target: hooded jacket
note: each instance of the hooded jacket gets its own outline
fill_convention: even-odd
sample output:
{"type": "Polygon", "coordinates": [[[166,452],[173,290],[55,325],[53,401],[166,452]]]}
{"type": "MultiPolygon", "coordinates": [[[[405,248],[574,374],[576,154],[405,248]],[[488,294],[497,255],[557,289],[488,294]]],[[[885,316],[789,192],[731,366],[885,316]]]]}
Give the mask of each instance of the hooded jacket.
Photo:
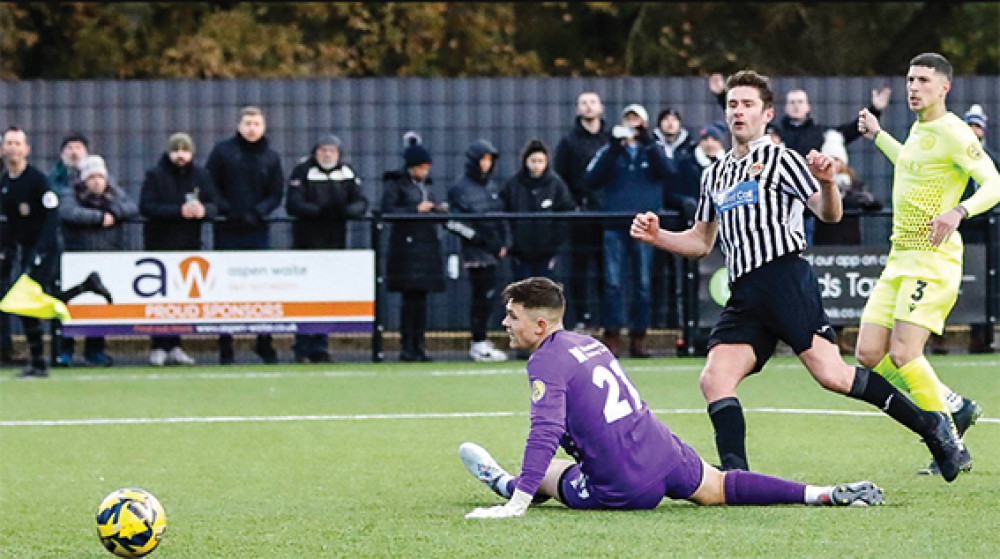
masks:
{"type": "MultiPolygon", "coordinates": [[[[466,163],[464,176],[448,190],[447,196],[451,213],[480,214],[505,211],[503,202],[499,197],[499,185],[491,178],[496,168],[499,152],[489,141],[481,139],[471,143],[466,152],[466,163]],[[494,156],[493,164],[488,172],[483,173],[479,165],[480,158],[490,153],[494,156]]],[[[449,230],[461,237],[462,255],[465,266],[474,267],[494,265],[498,264],[498,254],[501,248],[510,246],[510,232],[506,220],[473,220],[463,221],[451,220],[445,225],[449,230]]]]}

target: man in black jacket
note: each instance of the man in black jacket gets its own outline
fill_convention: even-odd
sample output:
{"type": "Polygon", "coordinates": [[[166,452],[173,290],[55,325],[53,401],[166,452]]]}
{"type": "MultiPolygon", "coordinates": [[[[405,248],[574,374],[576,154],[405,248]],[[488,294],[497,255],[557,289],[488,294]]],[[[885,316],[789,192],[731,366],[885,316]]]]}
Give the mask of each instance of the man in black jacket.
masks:
{"type": "MultiPolygon", "coordinates": [[[[150,251],[186,250],[193,251],[202,250],[202,225],[205,220],[212,222],[218,213],[216,201],[218,195],[207,169],[192,162],[195,148],[192,138],[187,133],[174,133],[168,140],[167,150],[155,166],[147,170],[140,196],[140,213],[147,219],[144,225],[144,248],[150,251]]],[[[151,336],[150,363],[155,366],[172,365],[192,365],[196,362],[182,349],[180,336],[151,336]]]]}
{"type": "MultiPolygon", "coordinates": [[[[368,201],[362,190],[360,179],[351,167],[340,160],[341,140],[333,134],[325,134],[314,145],[313,155],[293,168],[289,181],[286,208],[288,214],[297,218],[292,228],[293,238],[292,246],[296,249],[346,249],[346,236],[347,220],[362,217],[367,211],[368,201]]],[[[296,334],[293,349],[295,362],[330,362],[328,334],[296,334]]]]}
{"type": "MultiPolygon", "coordinates": [[[[587,167],[597,150],[611,139],[611,128],[603,118],[604,107],[598,94],[592,91],[584,91],[577,97],[577,115],[571,129],[557,145],[553,159],[553,169],[565,182],[574,198],[577,211],[597,211],[601,209],[598,198],[583,185],[587,167]]],[[[597,220],[577,219],[571,223],[570,248],[573,272],[568,281],[568,308],[573,317],[573,324],[578,328],[597,326],[596,308],[600,307],[599,303],[591,307],[590,288],[592,284],[597,298],[603,293],[603,240],[600,224],[597,220]]]]}
{"type": "MultiPolygon", "coordinates": [[[[284,176],[279,154],[269,147],[264,116],[258,107],[248,106],[241,109],[237,135],[216,144],[209,155],[206,165],[220,196],[218,203],[220,215],[227,217],[225,222],[217,223],[214,230],[215,249],[252,250],[270,248],[267,216],[280,205],[283,195],[284,176]]],[[[266,363],[276,363],[278,359],[270,334],[258,334],[254,352],[266,363]]],[[[231,364],[234,360],[232,335],[222,334],[219,338],[220,363],[231,364]]]]}

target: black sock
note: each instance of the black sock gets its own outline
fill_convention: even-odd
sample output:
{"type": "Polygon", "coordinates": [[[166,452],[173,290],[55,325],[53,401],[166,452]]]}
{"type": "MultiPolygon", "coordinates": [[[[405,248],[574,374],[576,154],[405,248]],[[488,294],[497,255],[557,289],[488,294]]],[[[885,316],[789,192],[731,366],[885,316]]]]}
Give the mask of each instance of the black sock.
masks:
{"type": "Polygon", "coordinates": [[[749,470],[745,446],[745,435],[746,425],[741,405],[738,399],[734,397],[728,397],[709,403],[708,412],[715,431],[715,439],[720,461],[720,469],[727,470],[739,469],[749,470]]]}
{"type": "Polygon", "coordinates": [[[914,432],[921,435],[925,435],[934,428],[934,424],[929,418],[929,414],[917,406],[884,378],[880,375],[862,367],[856,367],[856,372],[852,387],[848,395],[853,398],[872,404],[894,419],[914,432]]]}

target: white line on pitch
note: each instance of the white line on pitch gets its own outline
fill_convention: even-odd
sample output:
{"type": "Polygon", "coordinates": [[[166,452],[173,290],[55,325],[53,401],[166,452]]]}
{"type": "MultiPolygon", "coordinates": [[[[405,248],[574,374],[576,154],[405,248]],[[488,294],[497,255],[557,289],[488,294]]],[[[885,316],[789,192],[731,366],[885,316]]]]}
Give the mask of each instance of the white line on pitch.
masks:
{"type": "MultiPolygon", "coordinates": [[[[171,417],[165,418],[104,418],[49,420],[0,420],[0,427],[76,426],[152,424],[207,423],[289,422],[294,421],[367,421],[390,420],[451,419],[527,416],[527,412],[475,412],[388,414],[318,415],[250,416],[171,417]]],[[[883,417],[882,412],[838,410],[780,408],[749,408],[744,411],[755,413],[802,414],[815,415],[835,415],[865,417],[883,417]]],[[[704,409],[658,409],[652,411],[656,414],[704,414],[704,409]]],[[[977,422],[1000,424],[1000,419],[992,418],[980,418],[977,422]]]]}

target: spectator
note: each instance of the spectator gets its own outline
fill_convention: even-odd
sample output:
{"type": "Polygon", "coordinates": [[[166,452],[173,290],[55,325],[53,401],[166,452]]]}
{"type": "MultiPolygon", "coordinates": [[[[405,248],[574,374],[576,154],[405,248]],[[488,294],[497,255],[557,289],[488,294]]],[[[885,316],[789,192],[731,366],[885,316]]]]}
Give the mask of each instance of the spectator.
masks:
{"type": "MultiPolygon", "coordinates": [[[[510,244],[510,234],[508,224],[502,220],[477,220],[468,222],[448,221],[447,228],[461,237],[463,267],[468,271],[471,287],[470,325],[471,335],[470,356],[476,361],[503,361],[508,358],[503,351],[496,349],[487,336],[490,317],[497,304],[497,267],[499,260],[505,258],[510,244]]],[[[499,154],[498,150],[488,140],[480,139],[471,143],[466,152],[466,167],[463,177],[449,189],[447,194],[450,211],[455,213],[478,214],[503,211],[503,203],[499,196],[499,186],[492,177],[499,154]]]]}
{"type": "MultiPolygon", "coordinates": [[[[387,286],[390,292],[401,292],[400,325],[401,348],[400,361],[432,361],[425,349],[425,332],[427,327],[428,293],[444,291],[445,285],[439,224],[428,221],[401,221],[393,222],[390,233],[387,262],[387,286]]],[[[402,170],[385,172],[383,176],[384,188],[381,203],[382,212],[386,214],[426,214],[430,212],[447,212],[447,205],[435,193],[430,172],[433,158],[415,133],[409,133],[405,138],[406,146],[402,153],[404,165],[402,170]]]]}
{"type": "Polygon", "coordinates": [[[766,134],[768,134],[776,145],[785,146],[782,136],[782,130],[779,124],[773,123],[768,123],[765,129],[766,134]]]}
{"type": "Polygon", "coordinates": [[[842,136],[838,131],[830,129],[825,133],[826,139],[821,148],[821,152],[832,157],[834,161],[834,179],[840,192],[844,211],[844,215],[838,223],[830,223],[820,222],[816,224],[814,245],[861,245],[861,232],[859,211],[878,211],[882,209],[882,203],[876,200],[863,181],[857,178],[854,171],[848,164],[849,159],[842,136]]]}
{"type": "Polygon", "coordinates": [[[701,129],[699,136],[699,142],[694,152],[695,159],[700,168],[697,172],[699,184],[702,171],[724,155],[726,148],[726,137],[728,133],[724,124],[714,123],[710,123],[701,129]]]}
{"type": "MultiPolygon", "coordinates": [[[[286,208],[289,215],[297,218],[292,227],[293,238],[292,247],[296,249],[346,249],[347,220],[363,217],[368,209],[368,201],[362,190],[361,181],[350,165],[341,162],[341,140],[333,134],[325,134],[319,138],[313,149],[312,155],[293,169],[289,180],[286,208]]],[[[329,339],[326,333],[296,334],[293,349],[295,362],[330,362],[329,339]]]]}
{"type": "MultiPolygon", "coordinates": [[[[279,155],[270,145],[266,135],[266,121],[259,107],[247,106],[241,109],[237,133],[232,137],[218,142],[209,154],[206,165],[219,194],[219,214],[226,217],[226,222],[216,223],[214,230],[215,249],[234,250],[256,250],[270,248],[268,216],[282,203],[284,176],[279,155]]],[[[254,353],[266,363],[278,363],[278,358],[270,334],[257,334],[254,353]]],[[[218,341],[220,364],[230,364],[234,362],[233,336],[229,334],[221,334],[218,341]]]]}
{"type": "MultiPolygon", "coordinates": [[[[126,249],[126,232],[122,222],[137,217],[138,208],[122,189],[110,183],[104,159],[97,155],[89,155],[79,164],[80,175],[70,190],[63,193],[59,210],[67,251],[114,251],[126,249]]],[[[105,340],[103,336],[88,336],[85,341],[84,356],[87,364],[94,366],[111,366],[114,360],[105,353],[105,340]]],[[[75,343],[73,337],[63,337],[57,364],[61,366],[71,366],[75,343]]]]}
{"type": "MultiPolygon", "coordinates": [[[[657,127],[652,133],[662,144],[666,157],[674,161],[674,171],[664,183],[664,207],[680,213],[680,219],[666,225],[669,229],[684,229],[692,218],[697,205],[698,183],[682,175],[681,168],[690,164],[693,160],[693,152],[697,144],[683,124],[680,112],[672,108],[666,108],[660,112],[657,118],[657,127]]],[[[680,295],[678,288],[678,279],[681,274],[679,267],[680,261],[667,251],[653,251],[651,279],[652,323],[664,325],[675,329],[680,323],[678,312],[680,295]]]]}
{"type": "MultiPolygon", "coordinates": [[[[640,104],[630,104],[622,111],[622,126],[616,126],[611,140],[596,153],[588,168],[585,180],[589,188],[601,195],[601,207],[608,212],[659,212],[663,206],[663,185],[671,173],[676,173],[672,161],[668,160],[661,144],[655,141],[648,128],[648,113],[640,104]]],[[[602,319],[604,326],[604,342],[617,357],[621,351],[620,329],[626,324],[623,299],[625,294],[623,264],[627,261],[631,264],[632,296],[629,320],[630,354],[634,357],[651,357],[644,344],[651,317],[650,279],[652,260],[652,247],[629,237],[629,218],[617,218],[603,227],[604,265],[605,274],[602,319]]]]}
{"type": "MultiPolygon", "coordinates": [[[[989,215],[981,214],[962,221],[959,231],[965,244],[986,244],[988,250],[989,215]]],[[[963,116],[963,120],[970,126],[982,145],[983,150],[993,161],[996,166],[999,160],[996,155],[985,143],[986,131],[988,118],[980,105],[974,104],[963,116]]],[[[972,323],[970,327],[968,349],[970,353],[992,353],[990,334],[989,330],[991,326],[987,323],[972,323]]],[[[971,196],[979,189],[979,184],[971,177],[962,196],[963,200],[971,196]]],[[[932,339],[937,338],[937,334],[932,334],[932,339]]],[[[941,343],[938,347],[945,345],[941,343]]]]}
{"type": "MultiPolygon", "coordinates": [[[[834,181],[840,192],[844,212],[840,221],[836,223],[817,222],[814,237],[814,245],[861,245],[860,211],[877,211],[882,209],[882,205],[867,188],[864,182],[857,178],[853,169],[848,166],[849,160],[841,133],[831,129],[826,132],[821,152],[833,158],[834,181]]],[[[832,325],[836,336],[836,343],[841,354],[853,356],[854,348],[843,335],[844,325],[832,325]]]]}
{"type": "MultiPolygon", "coordinates": [[[[611,139],[610,127],[603,118],[604,107],[598,94],[590,90],[578,94],[576,115],[572,129],[558,142],[553,160],[554,171],[563,179],[575,201],[577,211],[600,211],[599,198],[586,189],[584,179],[587,167],[597,150],[611,139]]],[[[596,309],[591,305],[590,290],[592,285],[598,298],[603,290],[603,242],[600,226],[592,219],[576,219],[571,222],[570,248],[573,271],[569,278],[569,307],[575,329],[579,331],[596,325],[596,309]]]]}
{"type": "MultiPolygon", "coordinates": [[[[546,213],[571,211],[575,209],[575,203],[567,187],[560,177],[551,170],[547,148],[543,141],[533,138],[526,145],[522,153],[522,168],[504,184],[500,194],[505,210],[512,213],[546,213]]],[[[510,251],[514,280],[535,276],[553,277],[560,247],[567,241],[570,222],[563,220],[549,220],[527,219],[513,221],[512,230],[513,239],[510,251]]]]}
{"type": "MultiPolygon", "coordinates": [[[[811,108],[806,91],[800,88],[792,88],[786,94],[785,114],[780,120],[780,136],[786,146],[804,156],[811,150],[820,150],[824,141],[824,132],[829,129],[835,129],[843,136],[845,145],[849,144],[861,136],[857,129],[856,118],[838,125],[822,125],[815,122],[811,114],[811,108]]],[[[867,109],[878,118],[888,104],[891,94],[891,88],[884,88],[871,90],[871,102],[867,109]]],[[[722,86],[722,74],[713,74],[709,80],[709,88],[715,94],[720,105],[725,109],[725,93],[722,86]]],[[[804,213],[804,224],[807,243],[811,245],[814,241],[814,232],[816,224],[815,216],[807,209],[804,213]]]]}
{"type": "MultiPolygon", "coordinates": [[[[196,147],[187,133],[175,133],[169,137],[166,150],[162,155],[156,165],[147,170],[141,191],[139,208],[146,221],[144,225],[144,248],[150,251],[164,251],[179,250],[196,251],[205,248],[202,243],[202,224],[206,221],[211,221],[218,215],[217,200],[218,195],[207,169],[192,162],[196,147]]],[[[152,336],[149,362],[154,366],[175,365],[192,365],[196,362],[182,349],[180,336],[152,336]]]]}
{"type": "Polygon", "coordinates": [[[81,133],[71,133],[62,140],[60,147],[60,158],[51,170],[47,178],[49,186],[58,196],[62,196],[73,184],[79,178],[79,165],[89,154],[89,144],[87,138],[81,133]]]}

